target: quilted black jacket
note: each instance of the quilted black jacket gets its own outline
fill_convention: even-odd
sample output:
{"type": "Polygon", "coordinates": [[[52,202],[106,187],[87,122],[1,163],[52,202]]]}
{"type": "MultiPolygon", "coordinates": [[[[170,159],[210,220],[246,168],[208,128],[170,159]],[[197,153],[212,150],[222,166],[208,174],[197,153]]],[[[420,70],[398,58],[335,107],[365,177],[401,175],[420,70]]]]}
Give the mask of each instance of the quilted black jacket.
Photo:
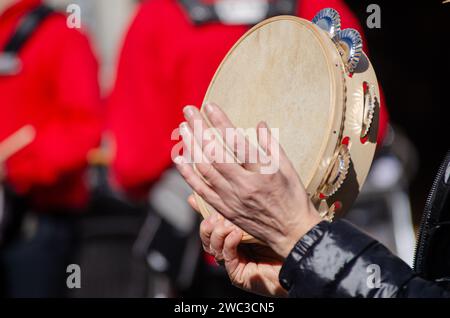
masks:
{"type": "Polygon", "coordinates": [[[419,277],[409,266],[378,242],[362,232],[344,220],[338,220],[332,223],[322,222],[316,226],[298,242],[286,260],[280,272],[280,281],[291,297],[366,297],[370,298],[379,297],[450,297],[450,291],[436,281],[428,281],[419,277]]]}

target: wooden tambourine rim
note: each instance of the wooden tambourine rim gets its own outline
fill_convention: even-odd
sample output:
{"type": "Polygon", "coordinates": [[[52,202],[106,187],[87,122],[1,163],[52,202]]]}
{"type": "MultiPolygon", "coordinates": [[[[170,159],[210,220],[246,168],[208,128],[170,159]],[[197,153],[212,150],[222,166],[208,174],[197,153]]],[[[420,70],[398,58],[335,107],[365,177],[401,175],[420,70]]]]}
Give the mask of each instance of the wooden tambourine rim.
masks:
{"type": "MultiPolygon", "coordinates": [[[[208,98],[217,78],[223,67],[238,46],[252,34],[256,31],[270,23],[282,21],[290,21],[307,27],[307,29],[313,32],[319,42],[325,56],[327,56],[327,62],[330,75],[333,79],[330,82],[331,88],[330,103],[335,104],[330,110],[334,113],[329,116],[328,129],[330,138],[324,140],[320,149],[311,178],[304,183],[308,193],[311,196],[316,192],[324,178],[331,160],[343,136],[351,135],[352,141],[356,141],[352,130],[347,128],[345,122],[354,115],[351,110],[345,108],[347,99],[352,99],[352,94],[355,83],[351,83],[361,76],[355,76],[349,77],[345,72],[345,66],[340,56],[338,51],[327,34],[309,21],[297,17],[289,16],[278,16],[262,22],[255,26],[240,38],[227,54],[218,68],[213,78],[205,95],[204,103],[212,100],[208,98]],[[324,154],[332,154],[327,156],[324,154]]],[[[375,148],[376,143],[367,143],[363,153],[368,157],[363,159],[360,170],[358,192],[368,172],[375,148]]],[[[214,209],[195,193],[194,193],[200,212],[204,218],[208,217],[214,209]]],[[[367,69],[364,73],[363,77],[368,77],[371,83],[376,86],[376,92],[378,92],[378,88],[375,74],[367,58],[368,65],[367,69]]],[[[252,236],[245,235],[242,242],[249,243],[258,242],[252,236]]],[[[357,151],[357,158],[361,160],[361,151],[357,151]]],[[[332,203],[326,201],[326,207],[330,208],[332,203]]],[[[375,130],[379,127],[372,127],[372,135],[375,130]]],[[[350,153],[354,152],[351,147],[350,153]]],[[[323,202],[320,202],[322,207],[323,210],[323,202]]],[[[315,204],[319,207],[319,203],[315,204]]]]}

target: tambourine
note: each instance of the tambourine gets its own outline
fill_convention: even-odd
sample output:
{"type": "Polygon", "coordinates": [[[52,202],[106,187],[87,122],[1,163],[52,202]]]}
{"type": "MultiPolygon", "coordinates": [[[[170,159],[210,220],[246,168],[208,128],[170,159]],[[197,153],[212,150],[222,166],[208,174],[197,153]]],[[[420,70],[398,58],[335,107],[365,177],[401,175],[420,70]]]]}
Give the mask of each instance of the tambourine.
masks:
{"type": "MultiPolygon", "coordinates": [[[[329,8],[319,12],[312,21],[290,16],[279,16],[261,22],[246,33],[233,47],[222,62],[210,84],[204,100],[216,103],[223,109],[237,127],[247,128],[254,127],[263,119],[270,127],[279,129],[279,141],[296,169],[312,201],[324,219],[331,221],[335,215],[339,216],[349,209],[356,198],[366,178],[374,156],[378,128],[379,106],[379,90],[375,73],[369,60],[362,50],[362,38],[354,28],[341,30],[339,13],[329,8]]],[[[215,210],[201,198],[196,196],[197,203],[204,218],[215,210]]],[[[251,236],[245,235],[242,242],[255,242],[251,236]]]]}

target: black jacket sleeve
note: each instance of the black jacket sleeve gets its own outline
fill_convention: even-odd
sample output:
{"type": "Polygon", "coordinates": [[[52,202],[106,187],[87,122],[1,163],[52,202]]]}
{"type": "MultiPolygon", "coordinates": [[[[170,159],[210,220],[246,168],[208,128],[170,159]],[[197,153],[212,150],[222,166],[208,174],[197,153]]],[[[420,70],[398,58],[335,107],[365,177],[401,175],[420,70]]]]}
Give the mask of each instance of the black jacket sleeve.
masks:
{"type": "Polygon", "coordinates": [[[320,223],[307,233],[295,246],[286,260],[280,272],[280,283],[288,291],[291,297],[366,297],[370,298],[381,297],[450,297],[450,292],[436,283],[425,280],[417,276],[409,266],[393,254],[385,247],[344,220],[338,220],[331,223],[325,221],[320,223]]]}

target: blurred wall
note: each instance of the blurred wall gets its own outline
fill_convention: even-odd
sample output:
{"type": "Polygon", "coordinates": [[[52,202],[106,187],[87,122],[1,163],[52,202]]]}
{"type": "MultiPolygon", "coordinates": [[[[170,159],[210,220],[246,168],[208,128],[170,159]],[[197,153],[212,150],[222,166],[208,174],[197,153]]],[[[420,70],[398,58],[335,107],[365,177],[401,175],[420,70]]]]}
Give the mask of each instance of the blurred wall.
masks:
{"type": "Polygon", "coordinates": [[[78,4],[81,9],[81,15],[82,23],[91,37],[91,41],[101,64],[100,80],[104,91],[108,91],[114,81],[115,67],[122,42],[123,37],[130,21],[133,17],[136,5],[136,0],[44,0],[48,3],[56,7],[62,11],[66,11],[68,4],[78,4]]]}

